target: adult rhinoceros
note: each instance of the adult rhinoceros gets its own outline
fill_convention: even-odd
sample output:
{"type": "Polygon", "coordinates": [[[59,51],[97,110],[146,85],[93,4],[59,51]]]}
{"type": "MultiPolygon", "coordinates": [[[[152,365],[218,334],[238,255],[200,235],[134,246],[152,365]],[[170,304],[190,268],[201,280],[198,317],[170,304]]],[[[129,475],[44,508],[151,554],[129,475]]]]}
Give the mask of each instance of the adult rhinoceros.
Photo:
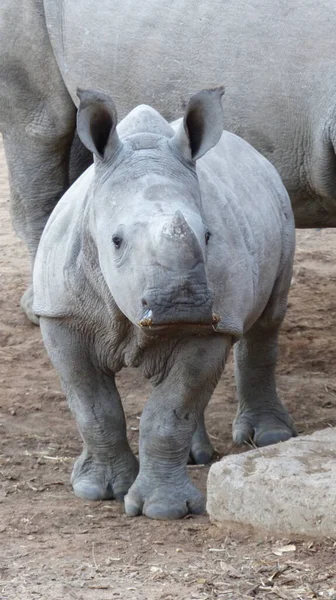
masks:
{"type": "MultiPolygon", "coordinates": [[[[69,158],[75,130],[76,87],[103,89],[114,97],[122,117],[138,103],[149,103],[169,119],[182,115],[185,98],[198,89],[224,83],[226,87],[225,116],[226,128],[242,136],[268,157],[279,171],[290,195],[297,227],[336,226],[336,174],[336,4],[334,0],[281,0],[213,0],[198,2],[194,0],[102,0],[98,3],[92,0],[26,0],[22,2],[2,0],[0,23],[0,128],[3,134],[11,184],[11,205],[15,229],[27,244],[33,261],[41,233],[51,211],[69,184],[69,158]]],[[[73,178],[88,165],[80,154],[73,152],[73,178]]],[[[31,292],[27,291],[21,303],[33,321],[31,292]]]]}
{"type": "Polygon", "coordinates": [[[275,168],[244,140],[223,130],[222,89],[204,91],[192,97],[182,119],[171,125],[149,106],[136,107],[116,128],[117,120],[114,102],[105,94],[81,91],[77,130],[84,144],[95,154],[95,161],[69,189],[54,210],[44,230],[37,253],[34,270],[34,310],[39,316],[44,343],[58,372],[84,442],[84,450],[74,466],[72,481],[76,495],[95,500],[126,496],[125,505],[128,515],[144,514],[157,518],[176,518],[203,511],[203,497],[189,481],[186,468],[189,451],[196,455],[208,444],[200,418],[222,373],[228,353],[234,341],[239,411],[234,427],[235,440],[242,442],[254,434],[258,445],[286,439],[296,433],[290,417],[276,395],[275,370],[278,330],[286,310],[294,250],[295,230],[289,197],[275,168]],[[138,367],[154,386],[140,420],[139,469],[128,444],[123,410],[114,377],[123,366],[138,367]]]}

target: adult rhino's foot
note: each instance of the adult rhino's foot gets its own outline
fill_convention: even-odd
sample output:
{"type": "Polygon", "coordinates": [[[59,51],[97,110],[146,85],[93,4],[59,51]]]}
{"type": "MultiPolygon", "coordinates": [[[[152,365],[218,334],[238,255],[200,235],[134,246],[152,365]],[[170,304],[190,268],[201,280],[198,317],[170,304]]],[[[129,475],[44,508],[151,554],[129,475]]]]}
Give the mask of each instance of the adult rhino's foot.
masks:
{"type": "Polygon", "coordinates": [[[32,284],[31,284],[24,293],[21,298],[20,305],[22,309],[26,314],[28,318],[33,324],[38,325],[39,325],[39,319],[35,314],[33,311],[33,298],[34,300],[33,288],[32,284]]]}
{"type": "Polygon", "coordinates": [[[212,461],[214,454],[214,450],[204,426],[203,422],[196,430],[193,435],[189,457],[189,464],[208,464],[212,461]]]}
{"type": "Polygon", "coordinates": [[[233,424],[233,441],[239,445],[252,440],[255,445],[261,447],[277,443],[281,441],[285,441],[297,435],[296,429],[292,420],[285,408],[280,405],[268,411],[257,411],[247,410],[239,412],[233,424]]]}
{"type": "Polygon", "coordinates": [[[125,511],[128,516],[137,516],[143,514],[150,518],[164,520],[180,519],[184,517],[188,514],[203,514],[205,511],[205,501],[204,497],[201,493],[186,477],[184,482],[177,485],[173,482],[154,486],[148,481],[139,476],[130,489],[125,499],[125,511]]]}
{"type": "Polygon", "coordinates": [[[71,477],[71,481],[75,494],[79,497],[87,500],[96,501],[115,499],[119,501],[123,500],[130,487],[134,482],[138,472],[138,463],[134,455],[130,452],[110,462],[104,462],[92,456],[85,449],[75,463],[71,477]]]}

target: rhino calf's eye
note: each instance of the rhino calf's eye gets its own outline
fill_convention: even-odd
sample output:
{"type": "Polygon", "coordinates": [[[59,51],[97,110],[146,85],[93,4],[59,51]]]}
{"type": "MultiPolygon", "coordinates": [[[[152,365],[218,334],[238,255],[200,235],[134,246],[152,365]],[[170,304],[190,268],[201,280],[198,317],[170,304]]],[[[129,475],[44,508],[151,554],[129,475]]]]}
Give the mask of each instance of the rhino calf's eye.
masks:
{"type": "Polygon", "coordinates": [[[205,241],[206,245],[207,245],[211,236],[211,232],[210,231],[206,231],[205,236],[205,241]]]}
{"type": "Polygon", "coordinates": [[[119,236],[116,235],[112,237],[112,241],[116,249],[119,249],[122,243],[122,238],[119,236]]]}

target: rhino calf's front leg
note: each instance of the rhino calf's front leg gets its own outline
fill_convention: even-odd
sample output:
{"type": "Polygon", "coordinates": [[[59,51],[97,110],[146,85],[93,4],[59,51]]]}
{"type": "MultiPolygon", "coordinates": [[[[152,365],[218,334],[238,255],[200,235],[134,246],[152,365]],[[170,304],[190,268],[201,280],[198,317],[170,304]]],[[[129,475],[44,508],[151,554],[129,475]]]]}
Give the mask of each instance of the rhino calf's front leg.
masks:
{"type": "Polygon", "coordinates": [[[202,514],[205,508],[203,494],[191,483],[187,471],[187,463],[192,441],[200,416],[203,412],[221,375],[230,346],[230,339],[217,338],[193,339],[182,342],[177,346],[174,363],[165,380],[155,387],[144,409],[140,423],[140,439],[139,446],[140,468],[139,475],[125,498],[126,513],[130,516],[142,514],[152,518],[163,519],[183,518],[187,513],[202,514]]]}
{"type": "Polygon", "coordinates": [[[56,319],[49,319],[41,317],[40,323],[43,340],[52,361],[60,376],[64,390],[84,443],[83,451],[74,466],[71,480],[75,494],[82,498],[90,500],[123,499],[138,472],[138,463],[128,444],[125,419],[120,397],[112,374],[107,375],[97,365],[94,356],[90,355],[87,340],[84,342],[80,334],[70,328],[64,323],[56,319]]]}

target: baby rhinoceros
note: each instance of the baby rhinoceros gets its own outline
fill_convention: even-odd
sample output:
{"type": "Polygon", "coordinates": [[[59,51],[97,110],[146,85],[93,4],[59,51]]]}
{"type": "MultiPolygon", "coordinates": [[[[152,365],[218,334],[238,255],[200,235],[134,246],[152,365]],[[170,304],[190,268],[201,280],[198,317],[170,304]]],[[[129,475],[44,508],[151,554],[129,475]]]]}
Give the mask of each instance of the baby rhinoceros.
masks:
{"type": "Polygon", "coordinates": [[[220,378],[231,346],[235,343],[235,361],[239,406],[232,433],[237,444],[252,438],[257,445],[266,445],[295,436],[294,424],[277,397],[275,379],[278,330],[286,311],[295,242],[294,222],[288,195],[274,167],[245,141],[223,130],[222,88],[202,91],[191,98],[183,118],[171,124],[149,106],[137,106],[118,126],[115,105],[106,94],[79,90],[78,133],[83,143],[94,155],[94,163],[68,190],[52,213],[41,239],[34,270],[35,312],[39,316],[44,343],[58,373],[85,445],[73,468],[72,483],[76,495],[91,500],[124,499],[126,514],[171,519],[204,512],[204,498],[187,477],[188,454],[198,463],[210,460],[212,449],[204,427],[204,410],[220,378]],[[138,367],[154,386],[140,421],[139,465],[128,444],[123,410],[114,375],[125,366],[138,367]]]}

